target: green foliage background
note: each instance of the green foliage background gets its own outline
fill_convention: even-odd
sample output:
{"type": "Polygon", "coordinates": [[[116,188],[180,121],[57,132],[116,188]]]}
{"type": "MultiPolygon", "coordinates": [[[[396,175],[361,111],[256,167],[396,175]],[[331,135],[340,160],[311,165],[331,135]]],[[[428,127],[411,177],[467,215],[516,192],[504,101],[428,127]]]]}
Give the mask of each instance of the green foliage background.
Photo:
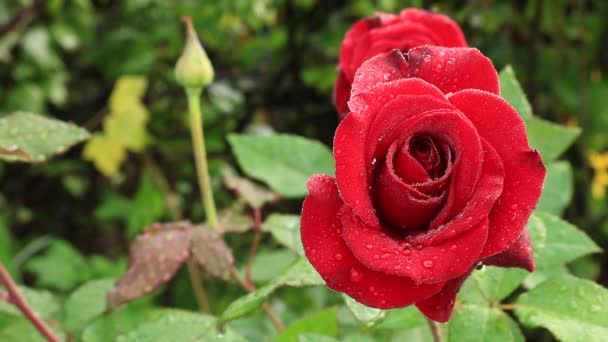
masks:
{"type": "MultiPolygon", "coordinates": [[[[587,156],[590,150],[602,152],[608,148],[608,81],[603,76],[608,70],[608,55],[604,47],[608,41],[608,2],[600,0],[574,1],[556,0],[508,1],[504,0],[436,1],[359,0],[349,1],[299,0],[172,1],[156,0],[55,0],[45,1],[7,0],[0,2],[0,116],[20,109],[44,114],[85,127],[92,132],[103,130],[103,119],[110,113],[109,97],[118,78],[129,75],[144,76],[148,82],[143,101],[149,112],[143,147],[129,151],[119,173],[107,178],[82,158],[82,145],[48,164],[34,166],[0,162],[0,258],[20,280],[33,287],[51,290],[63,298],[89,279],[117,278],[125,269],[129,241],[143,227],[155,221],[171,219],[172,215],[165,205],[166,186],[158,180],[158,170],[162,170],[184,216],[196,221],[204,220],[192,161],[185,97],[173,78],[173,66],[185,42],[179,16],[190,15],[215,68],[216,80],[204,96],[203,108],[214,186],[219,207],[230,207],[235,199],[221,184],[219,169],[236,165],[226,134],[235,132],[264,133],[273,131],[307,136],[330,146],[338,120],[330,100],[339,46],[346,29],[357,19],[379,11],[396,12],[409,5],[430,8],[448,14],[461,24],[470,44],[489,56],[499,70],[511,63],[538,117],[566,125],[580,127],[583,133],[562,158],[570,161],[574,172],[573,201],[565,210],[565,218],[585,230],[604,250],[608,247],[608,212],[606,199],[591,197],[592,170],[587,156]],[[12,25],[16,16],[23,19],[12,25]]],[[[341,301],[341,297],[320,288],[280,289],[280,315],[287,321],[341,301]]],[[[156,305],[195,309],[187,278],[184,271],[166,289],[129,307],[123,317],[125,329],[136,324],[136,316],[156,305]]],[[[267,233],[254,268],[254,280],[261,285],[270,280],[297,256],[282,250],[267,233]]],[[[605,253],[579,259],[567,265],[572,273],[608,286],[608,261],[605,253]]],[[[211,279],[206,282],[214,313],[221,313],[242,291],[211,279]]],[[[235,321],[231,327],[255,341],[273,329],[260,314],[235,321]]],[[[238,260],[246,258],[251,236],[243,235],[229,237],[238,260]]],[[[267,209],[284,213],[299,213],[300,200],[285,200],[267,209]]],[[[526,330],[528,338],[551,339],[546,331],[526,330]]],[[[389,333],[389,327],[379,333],[397,339],[410,335],[389,333]]],[[[383,325],[397,324],[388,319],[383,325]]]]}

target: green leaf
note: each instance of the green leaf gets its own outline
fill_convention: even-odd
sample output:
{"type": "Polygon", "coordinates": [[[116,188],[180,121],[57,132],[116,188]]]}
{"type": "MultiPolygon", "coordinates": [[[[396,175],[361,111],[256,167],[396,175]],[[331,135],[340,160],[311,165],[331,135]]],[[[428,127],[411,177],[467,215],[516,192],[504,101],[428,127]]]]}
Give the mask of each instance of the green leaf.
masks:
{"type": "Polygon", "coordinates": [[[580,128],[571,128],[563,126],[535,117],[525,118],[524,120],[526,127],[530,146],[538,150],[542,156],[544,162],[546,163],[557,158],[574,142],[581,132],[580,128]]]}
{"type": "Polygon", "coordinates": [[[532,108],[516,77],[514,70],[509,64],[499,73],[500,88],[501,96],[511,104],[517,111],[522,118],[527,118],[532,117],[533,113],[532,108]]]}
{"type": "Polygon", "coordinates": [[[474,271],[472,276],[475,280],[480,290],[487,299],[492,302],[499,302],[513,292],[522,282],[528,273],[527,271],[517,268],[502,268],[490,266],[485,266],[480,270],[474,271]]]}
{"type": "MultiPolygon", "coordinates": [[[[55,296],[49,291],[33,289],[21,286],[19,286],[19,290],[26,300],[29,305],[37,312],[39,316],[46,318],[51,316],[57,312],[60,308],[59,302],[55,296]]],[[[0,313],[4,313],[17,316],[22,316],[21,311],[16,306],[4,301],[0,301],[0,313]]]]}
{"type": "Polygon", "coordinates": [[[86,130],[73,124],[27,112],[16,112],[0,118],[0,158],[9,161],[36,162],[44,162],[53,155],[60,154],[68,150],[72,146],[87,139],[90,135],[86,130]]]}
{"type": "Polygon", "coordinates": [[[226,187],[232,190],[243,200],[250,206],[253,208],[262,208],[267,203],[272,203],[279,200],[280,196],[264,187],[258,185],[246,178],[239,177],[226,170],[222,174],[224,183],[226,187]]]}
{"type": "Polygon", "coordinates": [[[584,255],[602,251],[595,242],[588,237],[585,233],[569,223],[551,214],[538,212],[532,216],[541,220],[546,230],[546,239],[543,247],[537,255],[535,253],[536,265],[540,268],[545,268],[566,263],[576,259],[584,255]]]}
{"type": "Polygon", "coordinates": [[[504,312],[496,308],[472,305],[463,305],[455,309],[448,327],[448,342],[457,341],[477,342],[510,341],[514,342],[523,340],[522,332],[513,327],[511,320],[504,312]]]}
{"type": "Polygon", "coordinates": [[[63,240],[54,240],[43,254],[30,259],[25,265],[25,269],[37,275],[37,285],[65,291],[70,290],[81,282],[86,274],[87,270],[87,265],[85,260],[79,251],[63,240]]]}
{"type": "Polygon", "coordinates": [[[300,255],[304,255],[304,252],[300,232],[300,218],[298,215],[278,214],[271,214],[265,221],[262,226],[262,230],[270,232],[276,240],[286,247],[300,255]]]}
{"type": "Polygon", "coordinates": [[[312,174],[323,173],[330,175],[334,174],[334,163],[331,151],[324,145],[316,141],[307,139],[299,136],[283,134],[267,136],[255,136],[231,134],[228,139],[239,164],[243,171],[249,176],[267,183],[275,191],[288,198],[298,198],[307,195],[306,181],[312,174]]]}
{"type": "MultiPolygon", "coordinates": [[[[5,326],[0,329],[0,341],[5,342],[43,342],[47,341],[36,329],[29,320],[19,317],[20,318],[13,319],[5,326]]],[[[63,341],[64,340],[63,335],[51,327],[53,326],[49,324],[51,329],[55,330],[55,334],[63,341]]]]}
{"type": "Polygon", "coordinates": [[[338,308],[335,307],[319,311],[308,316],[293,322],[288,326],[279,334],[275,338],[274,342],[298,342],[298,335],[305,333],[316,333],[334,337],[338,336],[337,335],[338,324],[337,319],[338,308]]]}
{"type": "Polygon", "coordinates": [[[244,315],[257,308],[263,302],[278,288],[284,286],[300,287],[316,285],[323,285],[324,282],[307,260],[306,258],[300,258],[285,270],[271,282],[255,291],[248,294],[232,302],[225,311],[221,314],[221,320],[225,321],[234,319],[244,315]]]}
{"type": "Polygon", "coordinates": [[[370,328],[379,323],[386,317],[386,311],[379,309],[371,308],[359,303],[350,297],[343,294],[342,296],[345,302],[348,309],[355,317],[361,323],[368,328],[370,328]]]}
{"type": "Polygon", "coordinates": [[[569,163],[565,161],[559,161],[557,162],[553,162],[547,165],[547,172],[541,197],[536,209],[538,211],[544,211],[561,217],[561,215],[566,207],[571,201],[573,193],[573,176],[572,169],[569,163]]]}
{"type": "Polygon", "coordinates": [[[117,342],[134,342],[139,341],[154,342],[177,341],[207,341],[206,337],[210,337],[215,338],[217,334],[214,317],[197,313],[178,310],[165,310],[157,318],[142,324],[132,331],[118,337],[117,342]]]}
{"type": "Polygon", "coordinates": [[[411,329],[422,326],[427,326],[426,318],[413,306],[407,307],[408,308],[390,310],[388,311],[386,319],[376,326],[376,329],[399,329],[406,330],[411,329]]]}
{"type": "Polygon", "coordinates": [[[544,327],[550,330],[559,340],[567,342],[572,341],[605,341],[608,334],[608,290],[590,281],[567,276],[550,279],[528,292],[520,296],[516,303],[517,307],[515,313],[523,324],[532,327],[544,327]]]}
{"type": "Polygon", "coordinates": [[[559,265],[546,268],[537,269],[531,273],[524,279],[523,284],[527,289],[532,289],[546,280],[553,277],[559,276],[570,275],[570,272],[566,266],[562,265],[559,265]]]}
{"type": "Polygon", "coordinates": [[[104,312],[106,308],[106,295],[114,287],[114,279],[109,278],[90,281],[81,286],[72,293],[65,302],[65,312],[64,327],[68,330],[72,331],[82,329],[90,322],[104,312]]]}
{"type": "Polygon", "coordinates": [[[284,249],[279,249],[275,250],[267,250],[260,252],[255,256],[252,267],[252,278],[255,283],[266,283],[273,280],[276,277],[299,257],[292,252],[292,251],[284,249]]]}
{"type": "Polygon", "coordinates": [[[297,341],[300,342],[340,342],[336,338],[329,336],[321,334],[315,333],[305,333],[298,335],[297,341]]]}

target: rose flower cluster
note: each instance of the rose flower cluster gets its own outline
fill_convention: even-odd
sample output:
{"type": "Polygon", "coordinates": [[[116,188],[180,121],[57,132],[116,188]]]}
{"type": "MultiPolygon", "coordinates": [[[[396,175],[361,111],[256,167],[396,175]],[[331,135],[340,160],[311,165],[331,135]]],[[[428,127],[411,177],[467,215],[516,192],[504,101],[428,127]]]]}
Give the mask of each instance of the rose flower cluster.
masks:
{"type": "Polygon", "coordinates": [[[306,256],[331,289],[341,292],[370,307],[386,309],[415,305],[428,318],[441,322],[449,320],[458,290],[474,269],[481,264],[508,267],[519,267],[532,271],[534,264],[530,241],[525,226],[540,197],[546,170],[538,152],[529,147],[525,126],[515,109],[500,96],[498,75],[491,61],[477,49],[469,48],[458,25],[444,15],[418,10],[406,10],[398,15],[381,14],[357,22],[346,35],[341,51],[334,97],[338,113],[342,118],[334,137],[335,177],[314,174],[308,181],[309,194],[304,201],[301,222],[301,234],[306,256]]]}

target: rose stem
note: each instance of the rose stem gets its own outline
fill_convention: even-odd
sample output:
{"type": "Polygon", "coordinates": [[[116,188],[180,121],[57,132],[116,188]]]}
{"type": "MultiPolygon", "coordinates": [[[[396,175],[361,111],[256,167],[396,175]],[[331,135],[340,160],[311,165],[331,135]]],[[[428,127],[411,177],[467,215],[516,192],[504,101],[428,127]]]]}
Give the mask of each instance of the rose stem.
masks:
{"type": "Polygon", "coordinates": [[[253,263],[257,250],[259,244],[261,239],[261,208],[254,208],[253,212],[254,222],[253,228],[254,232],[254,238],[250,249],[247,263],[246,268],[246,280],[249,284],[253,286],[252,273],[252,267],[253,263]]]}
{"type": "Polygon", "coordinates": [[[25,299],[18,290],[17,286],[4,266],[0,262],[0,280],[4,285],[8,293],[7,301],[17,306],[24,315],[47,340],[51,342],[60,342],[60,340],[39,316],[29,305],[25,299]]]}
{"type": "Polygon", "coordinates": [[[432,332],[434,342],[443,342],[442,332],[441,329],[440,325],[436,322],[432,320],[427,318],[427,322],[428,322],[432,332]]]}
{"type": "Polygon", "coordinates": [[[208,225],[214,229],[219,231],[219,226],[216,208],[211,187],[204,139],[203,123],[199,96],[202,88],[186,88],[188,103],[190,114],[190,126],[198,181],[202,199],[205,209],[208,225]]]}
{"type": "MultiPolygon", "coordinates": [[[[166,205],[173,219],[177,221],[182,220],[183,216],[175,194],[172,190],[167,179],[160,168],[150,156],[144,154],[143,159],[145,167],[149,169],[164,195],[166,205]]],[[[206,313],[210,311],[209,303],[202,281],[200,270],[194,260],[191,257],[187,259],[187,268],[191,284],[199,309],[201,313],[206,313]]]]}

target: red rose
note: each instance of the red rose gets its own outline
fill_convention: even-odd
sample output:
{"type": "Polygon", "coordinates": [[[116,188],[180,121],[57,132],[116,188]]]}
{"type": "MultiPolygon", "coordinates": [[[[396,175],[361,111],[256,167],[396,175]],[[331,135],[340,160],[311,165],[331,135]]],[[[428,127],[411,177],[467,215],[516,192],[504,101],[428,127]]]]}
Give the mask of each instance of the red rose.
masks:
{"type": "Polygon", "coordinates": [[[423,46],[404,54],[398,50],[378,55],[363,64],[355,76],[349,106],[352,110],[339,125],[334,138],[334,155],[336,162],[336,178],[317,174],[308,181],[309,193],[302,206],[301,233],[306,255],[330,288],[347,294],[367,306],[385,309],[415,305],[429,318],[443,323],[449,319],[457,291],[478,263],[508,267],[515,266],[533,271],[534,266],[530,243],[525,226],[541,194],[545,171],[540,155],[529,147],[524,124],[513,107],[500,97],[497,74],[491,62],[476,49],[423,46]]]}
{"type": "Polygon", "coordinates": [[[334,90],[334,103],[338,112],[341,117],[348,112],[347,103],[350,96],[351,85],[356,71],[363,62],[380,53],[387,52],[394,49],[398,49],[405,52],[414,47],[425,45],[432,45],[450,47],[467,47],[467,42],[458,24],[444,15],[417,9],[405,9],[398,15],[378,13],[374,17],[360,20],[354,24],[346,34],[340,50],[338,70],[339,74],[334,90]]]}

